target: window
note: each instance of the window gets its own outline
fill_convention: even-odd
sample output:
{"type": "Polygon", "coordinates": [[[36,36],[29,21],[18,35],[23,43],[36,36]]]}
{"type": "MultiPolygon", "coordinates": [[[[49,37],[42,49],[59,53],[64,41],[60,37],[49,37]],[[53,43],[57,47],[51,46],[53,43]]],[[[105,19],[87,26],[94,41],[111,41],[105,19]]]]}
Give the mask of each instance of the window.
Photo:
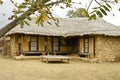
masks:
{"type": "Polygon", "coordinates": [[[53,51],[59,51],[60,48],[59,43],[59,38],[55,38],[54,36],[53,41],[53,51]]]}
{"type": "Polygon", "coordinates": [[[37,51],[38,49],[38,43],[37,45],[38,41],[37,43],[37,37],[31,37],[30,42],[30,51],[37,51]]]}
{"type": "Polygon", "coordinates": [[[84,52],[87,53],[89,52],[89,40],[90,39],[86,38],[84,40],[84,52]]]}

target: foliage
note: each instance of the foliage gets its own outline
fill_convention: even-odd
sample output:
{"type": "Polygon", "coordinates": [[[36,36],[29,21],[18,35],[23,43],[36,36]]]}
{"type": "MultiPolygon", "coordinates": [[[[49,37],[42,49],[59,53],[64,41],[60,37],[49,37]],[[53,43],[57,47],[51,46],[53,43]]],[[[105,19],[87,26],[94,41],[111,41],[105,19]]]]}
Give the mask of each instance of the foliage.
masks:
{"type": "Polygon", "coordinates": [[[84,8],[80,8],[75,11],[73,10],[68,11],[67,15],[69,18],[82,17],[88,17],[88,13],[86,9],[84,8]]]}
{"type": "MultiPolygon", "coordinates": [[[[91,3],[94,1],[100,6],[92,8],[93,10],[89,15],[89,19],[87,20],[93,20],[94,19],[95,20],[97,16],[99,17],[103,17],[104,15],[108,15],[106,14],[112,10],[112,8],[110,4],[117,4],[119,0],[113,0],[115,1],[109,0],[101,0],[101,2],[99,2],[96,0],[92,0],[91,3]]],[[[90,7],[90,6],[89,5],[89,7],[90,7]]]]}
{"type": "MultiPolygon", "coordinates": [[[[30,15],[35,13],[36,12],[40,13],[38,14],[36,19],[36,23],[41,25],[42,27],[43,25],[45,20],[49,18],[49,19],[53,19],[56,25],[58,26],[59,20],[53,17],[51,12],[50,8],[55,5],[59,5],[59,3],[67,4],[66,5],[66,7],[71,7],[72,3],[72,0],[55,0],[57,1],[53,0],[56,2],[52,2],[51,0],[23,0],[24,2],[20,4],[14,2],[14,0],[11,0],[11,1],[15,6],[14,11],[13,9],[14,15],[13,15],[8,19],[15,19],[12,21],[4,27],[0,29],[0,37],[4,36],[5,34],[17,25],[20,24],[22,28],[25,24],[29,25],[26,21],[26,19],[31,20],[31,19],[30,15]]],[[[90,7],[93,2],[94,1],[100,6],[93,8],[93,12],[90,13],[88,17],[89,17],[89,21],[90,20],[96,19],[97,15],[99,17],[104,17],[102,16],[107,15],[108,11],[109,13],[110,11],[112,8],[111,9],[111,4],[115,4],[119,3],[119,0],[101,0],[101,2],[96,1],[98,0],[91,0],[87,9],[87,11],[88,11],[90,7]]],[[[0,0],[0,4],[1,6],[3,2],[1,1],[3,0],[0,0]]],[[[47,23],[51,24],[50,22],[47,23]]]]}
{"type": "MultiPolygon", "coordinates": [[[[14,15],[13,15],[8,19],[12,20],[10,19],[15,19],[20,18],[22,14],[24,14],[26,12],[30,14],[35,14],[35,12],[39,12],[38,13],[36,20],[36,24],[41,24],[39,25],[43,26],[44,21],[49,18],[49,19],[53,19],[54,20],[56,25],[58,25],[58,21],[59,22],[56,18],[54,18],[51,12],[50,8],[55,5],[59,5],[59,3],[67,4],[66,5],[66,7],[71,7],[72,0],[57,0],[54,2],[53,2],[50,0],[23,0],[25,1],[20,4],[14,2],[14,0],[11,0],[11,1],[15,6],[15,8],[13,10],[14,15]]],[[[103,17],[104,15],[108,15],[106,14],[112,10],[110,9],[112,9],[110,4],[113,3],[111,4],[115,4],[119,2],[119,0],[101,0],[101,2],[99,2],[96,0],[91,0],[90,4],[89,5],[87,10],[83,8],[77,9],[76,11],[70,10],[72,11],[69,11],[67,15],[70,17],[86,17],[86,16],[90,18],[87,20],[92,20],[97,18],[95,17],[103,17]],[[94,1],[99,5],[98,7],[94,7],[92,12],[88,14],[88,11],[93,1],[94,1]]],[[[23,16],[21,17],[26,17],[25,18],[24,20],[17,21],[17,24],[20,24],[22,28],[24,25],[25,24],[29,25],[25,19],[32,20],[31,19],[30,15],[25,15],[23,16]]],[[[2,1],[2,0],[0,0],[0,4],[4,3],[2,1]]]]}
{"type": "MultiPolygon", "coordinates": [[[[20,15],[26,11],[27,10],[29,10],[29,13],[34,14],[35,14],[36,11],[38,14],[36,17],[36,24],[43,26],[44,21],[49,18],[49,19],[53,19],[54,20],[56,25],[58,25],[58,20],[55,18],[53,16],[50,10],[50,8],[54,5],[58,4],[62,2],[62,3],[66,4],[66,7],[70,7],[71,3],[70,5],[71,0],[58,0],[55,2],[50,2],[51,1],[49,0],[23,0],[25,1],[21,4],[14,3],[14,0],[11,0],[11,1],[15,6],[15,8],[13,10],[14,16],[13,14],[10,18],[9,16],[9,20],[18,18],[19,16],[20,15]],[[46,2],[46,3],[47,4],[41,4],[41,2],[46,2]],[[48,2],[49,2],[51,3],[47,3],[48,2]]],[[[19,21],[16,23],[21,25],[22,28],[24,25],[25,24],[29,25],[26,20],[21,20],[23,21],[19,21]]],[[[26,15],[24,16],[27,20],[31,20],[31,17],[26,15]]]]}

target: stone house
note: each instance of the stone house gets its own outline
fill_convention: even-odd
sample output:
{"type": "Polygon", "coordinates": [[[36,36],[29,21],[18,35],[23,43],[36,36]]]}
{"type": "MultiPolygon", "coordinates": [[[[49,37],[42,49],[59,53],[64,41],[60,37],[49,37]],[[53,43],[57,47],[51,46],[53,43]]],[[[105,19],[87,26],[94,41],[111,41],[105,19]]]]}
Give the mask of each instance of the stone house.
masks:
{"type": "Polygon", "coordinates": [[[90,58],[97,58],[98,60],[107,61],[119,61],[120,59],[120,27],[118,27],[109,23],[108,23],[103,20],[98,18],[97,20],[88,21],[87,18],[62,18],[64,19],[59,19],[59,26],[56,26],[53,21],[49,19],[44,22],[44,27],[42,27],[39,25],[35,24],[35,19],[33,19],[30,21],[28,21],[30,25],[30,26],[25,25],[23,29],[19,26],[17,26],[7,33],[6,35],[10,37],[10,53],[13,57],[21,55],[21,54],[26,55],[32,55],[51,54],[61,55],[78,54],[81,56],[87,56],[90,58]]]}

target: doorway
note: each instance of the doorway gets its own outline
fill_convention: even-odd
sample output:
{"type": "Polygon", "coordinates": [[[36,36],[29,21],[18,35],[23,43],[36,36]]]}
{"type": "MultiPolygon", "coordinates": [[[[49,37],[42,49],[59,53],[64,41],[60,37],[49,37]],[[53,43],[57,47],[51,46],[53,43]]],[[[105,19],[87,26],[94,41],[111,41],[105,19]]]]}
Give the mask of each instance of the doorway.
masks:
{"type": "Polygon", "coordinates": [[[79,52],[78,47],[78,38],[71,38],[71,53],[78,53],[79,52]]]}

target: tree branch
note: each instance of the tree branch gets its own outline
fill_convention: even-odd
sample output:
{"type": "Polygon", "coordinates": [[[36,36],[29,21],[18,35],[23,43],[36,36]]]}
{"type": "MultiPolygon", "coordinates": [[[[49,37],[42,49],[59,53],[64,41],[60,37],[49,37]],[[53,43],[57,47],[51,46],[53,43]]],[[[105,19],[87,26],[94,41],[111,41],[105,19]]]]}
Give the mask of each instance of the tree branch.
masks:
{"type": "Polygon", "coordinates": [[[101,6],[101,4],[96,0],[95,1],[96,3],[101,6]]]}
{"type": "MultiPolygon", "coordinates": [[[[6,33],[16,26],[17,26],[17,22],[25,19],[27,15],[28,16],[29,16],[33,13],[29,13],[32,11],[34,12],[37,11],[37,7],[36,9],[32,9],[30,8],[21,15],[17,18],[15,19],[4,27],[0,29],[0,37],[4,36],[6,33]]],[[[60,1],[47,4],[45,5],[47,6],[59,3],[64,1],[65,0],[60,0],[60,1]]],[[[51,0],[41,0],[40,4],[44,4],[50,1],[51,0]]]]}
{"type": "Polygon", "coordinates": [[[94,0],[91,0],[91,1],[87,9],[87,13],[89,9],[93,1],[94,0]]]}
{"type": "Polygon", "coordinates": [[[65,0],[62,0],[58,1],[46,4],[45,6],[47,6],[57,4],[63,2],[65,0]]]}

